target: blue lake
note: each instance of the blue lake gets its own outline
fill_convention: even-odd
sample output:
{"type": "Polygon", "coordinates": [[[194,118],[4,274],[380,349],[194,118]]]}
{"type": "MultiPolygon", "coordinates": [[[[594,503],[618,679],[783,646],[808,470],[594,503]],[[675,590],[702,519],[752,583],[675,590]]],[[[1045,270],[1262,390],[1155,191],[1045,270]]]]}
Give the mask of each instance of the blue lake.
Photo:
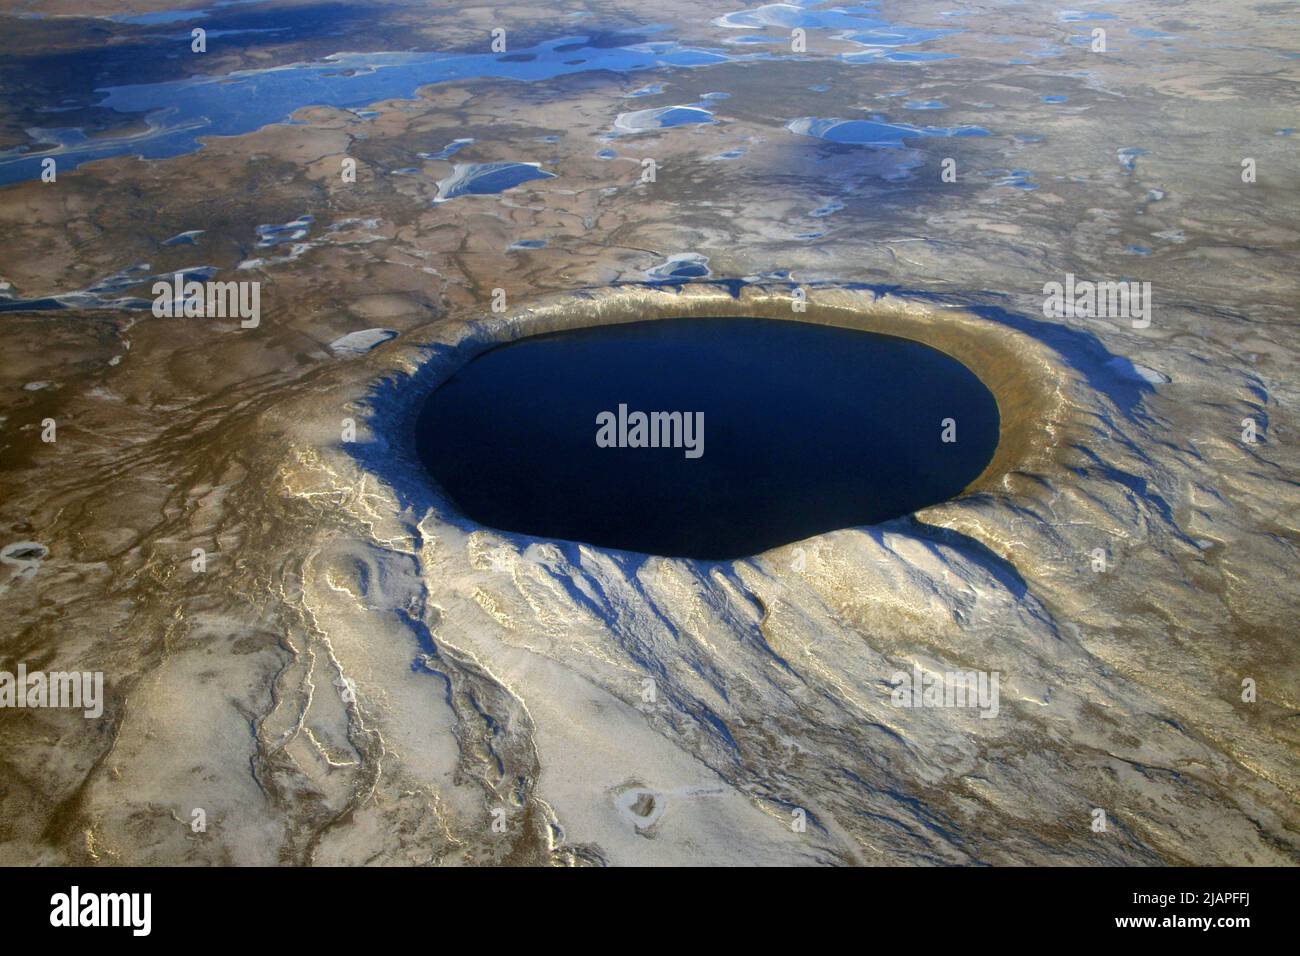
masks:
{"type": "Polygon", "coordinates": [[[433,481],[469,520],[499,530],[661,555],[710,559],[738,558],[834,529],[878,523],[958,495],[984,470],[996,449],[1000,421],[995,398],[970,370],[943,353],[910,340],[805,323],[747,318],[661,319],[530,337],[481,353],[430,395],[418,420],[415,445],[433,481]],[[954,419],[955,441],[944,442],[944,419],[954,419]],[[650,412],[681,412],[678,418],[649,419],[650,412]],[[638,431],[636,412],[647,413],[647,426],[638,431]]]}
{"type": "Polygon", "coordinates": [[[667,67],[691,68],[746,58],[715,51],[685,47],[672,42],[648,42],[619,46],[599,45],[585,37],[563,37],[507,54],[452,54],[428,52],[341,53],[313,62],[260,70],[103,88],[97,105],[120,112],[147,114],[150,129],[127,135],[89,139],[77,129],[51,129],[43,134],[57,149],[0,153],[0,185],[40,176],[42,157],[55,156],[62,172],[85,162],[117,155],[137,155],[150,159],[180,155],[198,149],[198,137],[240,135],[289,118],[294,111],[313,104],[354,109],[386,99],[411,97],[423,85],[449,81],[490,78],[529,82],[602,69],[623,73],[667,67]]]}

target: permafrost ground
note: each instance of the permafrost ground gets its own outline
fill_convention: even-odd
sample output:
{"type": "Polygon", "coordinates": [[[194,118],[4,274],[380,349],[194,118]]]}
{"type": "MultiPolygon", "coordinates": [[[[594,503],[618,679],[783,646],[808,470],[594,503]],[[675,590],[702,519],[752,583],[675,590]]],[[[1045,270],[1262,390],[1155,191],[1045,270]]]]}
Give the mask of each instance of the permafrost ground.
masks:
{"type": "MultiPolygon", "coordinates": [[[[7,863],[1297,863],[1297,634],[1300,168],[1295,135],[1300,17],[1288,4],[938,3],[752,8],[711,0],[658,7],[648,29],[641,5],[375,9],[362,25],[217,46],[170,78],[315,62],[334,52],[413,49],[484,54],[497,26],[517,51],[568,36],[599,37],[590,49],[669,43],[571,69],[450,79],[335,107],[290,103],[295,122],[213,139],[157,160],[120,155],[0,189],[3,445],[0,670],[103,671],[105,712],[0,708],[0,861],[7,863]],[[477,347],[532,331],[663,314],[791,314],[796,290],[808,299],[804,318],[909,334],[958,356],[998,395],[1004,432],[997,459],[968,496],[876,528],[846,529],[744,560],[713,564],[642,556],[476,530],[432,495],[402,437],[422,395],[477,347]],[[260,281],[261,320],[153,317],[151,279],[207,268],[200,278],[260,281]],[[1126,317],[1043,316],[1044,284],[1077,280],[1151,282],[1150,325],[1126,317]],[[998,708],[898,707],[893,682],[918,671],[998,674],[998,708]],[[484,194],[440,195],[440,183],[522,162],[553,175],[484,194]],[[665,106],[709,113],[686,122],[617,123],[665,106]]],[[[32,105],[16,78],[40,49],[92,50],[146,33],[189,36],[182,27],[6,17],[3,149],[31,145],[32,105]]],[[[83,111],[42,142],[78,143],[67,128],[108,121],[107,138],[146,132],[83,111]]],[[[53,0],[20,12],[72,13],[53,0]]]]}

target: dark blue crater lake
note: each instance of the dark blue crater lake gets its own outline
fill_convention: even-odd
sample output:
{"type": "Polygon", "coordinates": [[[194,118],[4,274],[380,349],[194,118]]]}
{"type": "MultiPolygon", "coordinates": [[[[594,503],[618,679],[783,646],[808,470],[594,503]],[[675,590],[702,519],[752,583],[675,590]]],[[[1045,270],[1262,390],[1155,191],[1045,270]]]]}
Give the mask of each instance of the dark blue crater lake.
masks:
{"type": "Polygon", "coordinates": [[[910,340],[808,323],[750,318],[661,319],[528,337],[481,353],[431,394],[418,419],[416,441],[420,459],[454,505],[470,520],[498,530],[660,555],[716,560],[746,556],[838,528],[878,523],[958,495],[981,473],[993,456],[999,435],[999,413],[993,394],[969,369],[940,351],[910,340]]]}

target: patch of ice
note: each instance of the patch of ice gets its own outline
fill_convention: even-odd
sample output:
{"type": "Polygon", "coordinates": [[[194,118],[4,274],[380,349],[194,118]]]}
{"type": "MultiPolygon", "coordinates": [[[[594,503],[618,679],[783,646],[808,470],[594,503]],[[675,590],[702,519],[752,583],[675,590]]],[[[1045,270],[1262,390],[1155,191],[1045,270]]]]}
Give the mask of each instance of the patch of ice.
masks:
{"type": "Polygon", "coordinates": [[[1162,373],[1145,366],[1133,363],[1130,359],[1120,356],[1112,359],[1105,364],[1116,374],[1133,381],[1149,384],[1169,384],[1172,380],[1162,373]]]}
{"type": "Polygon", "coordinates": [[[394,330],[383,328],[373,328],[349,333],[330,343],[330,347],[335,353],[356,354],[362,354],[397,336],[398,333],[394,330]]]}

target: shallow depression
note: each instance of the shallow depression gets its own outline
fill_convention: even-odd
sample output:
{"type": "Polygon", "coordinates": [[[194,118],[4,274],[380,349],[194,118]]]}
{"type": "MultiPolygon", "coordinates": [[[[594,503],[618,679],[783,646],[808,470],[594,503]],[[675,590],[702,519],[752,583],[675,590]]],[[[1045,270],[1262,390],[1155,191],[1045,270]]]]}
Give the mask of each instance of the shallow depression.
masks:
{"type": "Polygon", "coordinates": [[[726,559],[746,556],[834,529],[877,523],[956,496],[981,475],[997,448],[1000,422],[996,399],[974,373],[946,354],[916,341],[852,329],[767,318],[677,318],[590,327],[528,337],[482,352],[431,394],[418,419],[416,442],[421,461],[455,506],[472,520],[495,529],[675,557],[726,559]]]}

